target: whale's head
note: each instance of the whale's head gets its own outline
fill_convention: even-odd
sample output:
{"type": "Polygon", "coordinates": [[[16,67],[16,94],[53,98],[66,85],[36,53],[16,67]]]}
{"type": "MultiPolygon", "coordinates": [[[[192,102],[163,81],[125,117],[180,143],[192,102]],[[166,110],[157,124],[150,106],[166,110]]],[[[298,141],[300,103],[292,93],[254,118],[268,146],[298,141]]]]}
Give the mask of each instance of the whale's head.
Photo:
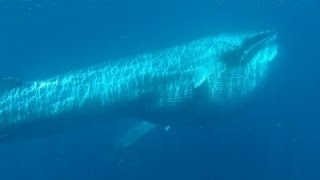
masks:
{"type": "Polygon", "coordinates": [[[262,83],[270,70],[271,65],[278,52],[277,43],[277,32],[272,30],[264,31],[250,33],[236,34],[222,34],[214,39],[211,47],[212,49],[209,60],[210,64],[206,66],[208,73],[208,87],[210,100],[215,102],[219,100],[223,101],[245,96],[252,92],[258,86],[262,83]]]}
{"type": "Polygon", "coordinates": [[[222,40],[221,44],[223,48],[220,52],[219,57],[220,61],[224,63],[229,67],[236,66],[245,66],[255,62],[258,63],[268,62],[274,59],[276,52],[276,47],[277,32],[273,30],[264,31],[260,32],[243,34],[237,35],[229,35],[231,36],[226,35],[225,37],[221,36],[221,40],[222,40]]]}

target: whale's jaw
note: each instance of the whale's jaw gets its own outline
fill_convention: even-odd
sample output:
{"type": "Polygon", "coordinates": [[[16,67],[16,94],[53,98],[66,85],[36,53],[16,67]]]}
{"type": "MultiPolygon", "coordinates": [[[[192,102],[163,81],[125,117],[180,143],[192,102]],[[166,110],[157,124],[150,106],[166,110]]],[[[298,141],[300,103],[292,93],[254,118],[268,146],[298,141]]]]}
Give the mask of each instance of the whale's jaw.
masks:
{"type": "Polygon", "coordinates": [[[276,31],[270,30],[268,31],[264,31],[250,36],[241,42],[241,44],[237,47],[225,53],[221,58],[221,60],[229,66],[233,66],[244,65],[248,64],[258,53],[264,49],[268,48],[276,43],[277,35],[278,35],[276,31]]]}

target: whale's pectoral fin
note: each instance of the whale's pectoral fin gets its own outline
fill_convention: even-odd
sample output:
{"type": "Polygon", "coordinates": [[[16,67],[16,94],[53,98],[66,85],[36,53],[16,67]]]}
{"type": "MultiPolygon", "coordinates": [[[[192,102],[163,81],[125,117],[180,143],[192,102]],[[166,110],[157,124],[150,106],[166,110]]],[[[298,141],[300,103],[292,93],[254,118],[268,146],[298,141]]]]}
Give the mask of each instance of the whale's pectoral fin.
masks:
{"type": "Polygon", "coordinates": [[[5,78],[0,78],[0,93],[3,93],[14,89],[25,85],[27,82],[21,80],[17,78],[9,77],[5,78]]]}
{"type": "Polygon", "coordinates": [[[146,136],[149,135],[153,132],[167,132],[171,130],[171,127],[169,126],[165,126],[152,123],[153,122],[146,121],[140,120],[142,121],[137,121],[132,125],[122,134],[118,137],[115,145],[115,149],[118,150],[123,150],[132,146],[142,139],[146,136]]]}
{"type": "Polygon", "coordinates": [[[125,166],[133,160],[135,160],[131,158],[132,156],[132,151],[141,145],[143,146],[144,139],[146,141],[147,141],[151,139],[159,137],[158,135],[162,136],[163,134],[168,132],[172,129],[171,128],[170,126],[165,126],[158,124],[154,124],[148,121],[130,119],[128,120],[133,120],[133,124],[132,122],[130,126],[124,128],[125,130],[116,137],[114,147],[113,152],[110,157],[111,158],[110,160],[114,162],[118,167],[123,167],[125,166]]]}
{"type": "Polygon", "coordinates": [[[158,126],[148,121],[137,121],[122,135],[116,143],[117,148],[126,148],[134,144],[140,139],[144,137],[144,136],[148,134],[152,131],[158,126]]]}

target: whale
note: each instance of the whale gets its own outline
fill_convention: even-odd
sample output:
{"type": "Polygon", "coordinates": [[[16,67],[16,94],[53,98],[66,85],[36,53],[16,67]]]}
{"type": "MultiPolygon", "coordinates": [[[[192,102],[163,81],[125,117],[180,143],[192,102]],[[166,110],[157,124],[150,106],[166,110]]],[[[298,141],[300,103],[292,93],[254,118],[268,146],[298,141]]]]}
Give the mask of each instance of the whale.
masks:
{"type": "MultiPolygon", "coordinates": [[[[10,136],[11,129],[32,127],[34,124],[61,123],[66,115],[85,112],[89,115],[99,110],[103,110],[107,116],[103,121],[107,121],[114,116],[144,119],[141,123],[134,124],[120,140],[122,146],[127,146],[155,128],[157,124],[165,125],[165,130],[169,130],[171,125],[177,123],[184,123],[184,118],[178,115],[184,115],[195,121],[199,120],[204,114],[208,114],[215,108],[247,97],[258,88],[270,72],[271,65],[278,53],[277,37],[278,33],[274,30],[264,30],[260,31],[223,33],[198,39],[182,44],[151,52],[147,52],[134,56],[120,58],[70,72],[46,79],[27,82],[14,78],[1,78],[0,83],[0,131],[4,132],[1,136],[10,136]]],[[[94,116],[83,121],[87,124],[96,122],[94,116]]],[[[77,125],[79,117],[71,120],[71,126],[77,125]]]]}

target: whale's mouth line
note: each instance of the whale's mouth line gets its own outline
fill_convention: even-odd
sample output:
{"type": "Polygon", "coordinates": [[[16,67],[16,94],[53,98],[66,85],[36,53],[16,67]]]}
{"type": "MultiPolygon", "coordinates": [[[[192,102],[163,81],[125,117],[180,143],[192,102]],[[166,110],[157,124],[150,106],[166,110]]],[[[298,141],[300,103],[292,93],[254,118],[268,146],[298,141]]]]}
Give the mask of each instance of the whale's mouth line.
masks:
{"type": "Polygon", "coordinates": [[[258,34],[252,37],[251,37],[242,44],[242,54],[240,60],[241,63],[247,62],[253,56],[260,50],[273,43],[274,43],[277,37],[277,32],[272,30],[268,31],[266,31],[258,34]]]}
{"type": "Polygon", "coordinates": [[[244,65],[250,62],[254,57],[254,56],[262,50],[273,44],[277,38],[277,32],[273,30],[267,30],[269,31],[264,31],[253,35],[244,40],[240,45],[240,46],[232,50],[228,51],[221,56],[221,60],[226,64],[229,66],[235,66],[244,65]]]}

